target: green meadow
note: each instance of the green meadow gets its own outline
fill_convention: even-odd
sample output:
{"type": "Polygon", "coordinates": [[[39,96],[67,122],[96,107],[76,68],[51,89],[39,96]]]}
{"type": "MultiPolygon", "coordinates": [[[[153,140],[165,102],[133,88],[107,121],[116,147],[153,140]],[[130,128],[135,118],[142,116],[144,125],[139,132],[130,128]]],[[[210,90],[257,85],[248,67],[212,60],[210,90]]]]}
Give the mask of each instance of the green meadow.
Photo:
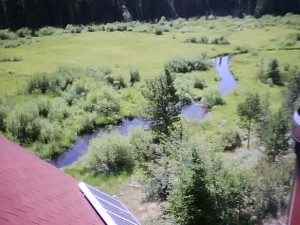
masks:
{"type": "MultiPolygon", "coordinates": [[[[181,19],[170,21],[162,19],[156,23],[133,22],[129,23],[93,24],[86,26],[79,26],[80,32],[73,33],[60,28],[43,28],[55,30],[48,35],[38,31],[24,38],[17,37],[7,30],[0,31],[0,129],[3,121],[2,134],[16,141],[45,159],[53,158],[69,148],[76,139],[76,134],[90,132],[99,127],[118,123],[122,117],[145,117],[144,109],[147,104],[141,93],[146,80],[152,79],[164,72],[164,64],[175,59],[196,59],[204,56],[208,59],[225,55],[231,55],[230,68],[239,85],[230,94],[222,96],[225,104],[213,106],[203,120],[195,122],[182,116],[183,129],[193,140],[213,142],[223,131],[236,126],[241,136],[247,131],[240,127],[236,107],[250,93],[258,93],[261,99],[269,99],[271,110],[276,111],[282,105],[283,93],[293,68],[298,66],[300,58],[300,16],[289,14],[283,17],[262,16],[259,20],[249,16],[242,19],[227,17],[211,18],[207,20],[203,18],[181,19]],[[36,115],[40,120],[30,119],[38,124],[36,129],[40,129],[39,136],[35,137],[35,127],[29,130],[32,140],[18,138],[19,133],[11,128],[17,123],[13,115],[18,116],[23,107],[28,114],[32,113],[29,108],[36,103],[39,110],[36,115]],[[267,71],[269,63],[274,59],[278,60],[281,77],[283,82],[281,86],[260,82],[259,73],[267,71]],[[42,76],[44,80],[55,78],[59,85],[52,89],[48,86],[45,92],[34,88],[29,90],[29,82],[42,76]],[[140,80],[130,85],[130,73],[133,69],[139,72],[140,80]],[[72,80],[68,86],[60,84],[69,82],[67,76],[72,80]],[[102,99],[94,103],[94,96],[102,99]],[[226,40],[225,44],[215,40],[226,40]],[[1,111],[5,116],[1,120],[1,111]],[[108,78],[114,79],[109,84],[108,78]],[[51,105],[46,110],[45,104],[51,105]],[[103,106],[104,110],[96,105],[103,106]],[[57,136],[56,131],[60,132],[57,136]]],[[[194,71],[183,74],[176,74],[175,86],[181,95],[188,94],[192,100],[200,100],[208,91],[217,90],[219,76],[213,67],[206,71],[194,71]],[[196,78],[204,79],[204,89],[194,88],[196,78]]],[[[84,178],[111,194],[129,192],[132,198],[135,194],[132,188],[124,185],[138,177],[140,172],[135,172],[131,175],[124,174],[108,177],[91,173],[85,173],[81,162],[64,170],[80,179],[84,178]]],[[[141,196],[131,203],[123,194],[123,201],[127,201],[134,212],[146,224],[153,224],[150,220],[144,219],[148,212],[139,210],[142,193],[141,196]]],[[[243,141],[242,147],[233,153],[219,153],[226,159],[234,157],[245,157],[246,145],[243,141]]],[[[257,140],[254,133],[251,143],[252,150],[257,149],[257,140]]],[[[154,210],[157,216],[159,216],[159,210],[154,210]]]]}

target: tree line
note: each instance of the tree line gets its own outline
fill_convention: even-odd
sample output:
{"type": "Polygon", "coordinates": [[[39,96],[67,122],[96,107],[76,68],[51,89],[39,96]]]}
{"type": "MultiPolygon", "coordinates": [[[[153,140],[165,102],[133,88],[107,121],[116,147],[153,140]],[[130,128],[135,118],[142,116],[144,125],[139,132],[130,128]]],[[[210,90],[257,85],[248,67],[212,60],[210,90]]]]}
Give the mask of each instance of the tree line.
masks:
{"type": "Polygon", "coordinates": [[[24,27],[28,27],[34,29],[46,26],[51,26],[64,27],[68,24],[77,24],[104,23],[124,20],[124,16],[128,20],[128,12],[133,20],[152,21],[160,18],[164,16],[168,18],[176,18],[181,17],[185,18],[210,15],[223,16],[229,15],[240,17],[244,15],[251,15],[259,17],[266,14],[283,15],[288,12],[295,13],[300,13],[300,0],[187,0],[152,0],[150,1],[144,0],[53,0],[0,0],[0,29],[6,28],[17,29],[24,27]]]}

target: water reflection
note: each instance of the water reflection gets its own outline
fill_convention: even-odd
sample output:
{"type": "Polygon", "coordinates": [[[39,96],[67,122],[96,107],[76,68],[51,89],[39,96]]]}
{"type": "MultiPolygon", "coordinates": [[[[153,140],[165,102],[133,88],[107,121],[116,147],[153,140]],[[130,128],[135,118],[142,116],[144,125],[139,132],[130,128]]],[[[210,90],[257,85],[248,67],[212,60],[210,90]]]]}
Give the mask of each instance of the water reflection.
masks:
{"type": "Polygon", "coordinates": [[[234,78],[230,70],[229,65],[231,57],[229,56],[225,56],[221,57],[218,57],[213,59],[214,61],[214,66],[217,71],[222,78],[219,82],[219,90],[221,94],[230,94],[233,88],[237,86],[238,83],[237,82],[234,78]]]}

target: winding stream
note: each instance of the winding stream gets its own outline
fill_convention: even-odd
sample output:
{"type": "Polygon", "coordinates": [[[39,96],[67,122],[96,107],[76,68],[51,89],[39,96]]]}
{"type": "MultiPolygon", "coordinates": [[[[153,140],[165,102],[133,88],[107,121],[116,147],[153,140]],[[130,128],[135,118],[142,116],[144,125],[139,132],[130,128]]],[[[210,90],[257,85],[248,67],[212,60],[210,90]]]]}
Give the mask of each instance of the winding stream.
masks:
{"type": "MultiPolygon", "coordinates": [[[[78,136],[77,140],[73,146],[70,150],[64,153],[56,159],[51,161],[50,163],[58,168],[70,165],[76,161],[87,151],[89,144],[90,140],[105,133],[109,132],[112,130],[117,130],[120,134],[125,136],[128,135],[132,127],[136,126],[140,126],[149,127],[151,122],[142,119],[136,118],[131,119],[123,118],[121,125],[112,129],[106,128],[101,128],[91,134],[86,134],[78,136]]],[[[232,89],[238,85],[229,69],[230,56],[225,56],[219,57],[213,59],[215,68],[218,72],[222,78],[219,82],[219,90],[221,94],[229,94],[232,90],[232,89]]],[[[183,107],[181,114],[192,120],[201,120],[205,116],[207,112],[205,108],[198,103],[193,103],[193,104],[183,107]]]]}
{"type": "Polygon", "coordinates": [[[237,82],[231,72],[229,66],[231,56],[227,55],[228,56],[218,57],[213,59],[214,61],[214,66],[217,71],[222,78],[219,82],[219,92],[222,94],[230,94],[233,88],[237,86],[238,83],[237,82]]]}

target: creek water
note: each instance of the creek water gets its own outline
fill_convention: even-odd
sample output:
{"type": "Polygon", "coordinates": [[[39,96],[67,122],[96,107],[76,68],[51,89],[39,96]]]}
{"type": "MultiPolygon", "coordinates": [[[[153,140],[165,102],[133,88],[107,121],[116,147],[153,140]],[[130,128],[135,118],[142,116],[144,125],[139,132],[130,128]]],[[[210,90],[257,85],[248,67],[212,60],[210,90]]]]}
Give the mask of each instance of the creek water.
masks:
{"type": "MultiPolygon", "coordinates": [[[[58,168],[70,165],[75,162],[87,151],[90,141],[94,138],[102,135],[113,130],[117,130],[120,134],[125,136],[128,135],[132,127],[139,126],[150,127],[152,121],[148,121],[138,118],[129,119],[123,117],[121,125],[110,129],[108,128],[100,128],[94,132],[90,134],[86,134],[78,136],[76,141],[74,145],[66,152],[61,155],[56,159],[51,161],[50,163],[58,168]]],[[[219,57],[213,59],[215,68],[219,74],[222,78],[219,82],[219,90],[221,94],[229,94],[232,90],[237,84],[229,68],[230,56],[225,56],[219,57]]],[[[192,120],[202,120],[208,111],[199,103],[193,103],[193,104],[183,107],[181,111],[181,114],[192,120]]]]}
{"type": "Polygon", "coordinates": [[[237,86],[238,84],[231,72],[229,66],[231,56],[227,55],[228,56],[218,57],[213,59],[214,63],[214,67],[222,78],[219,82],[219,92],[222,94],[230,94],[233,88],[237,86]]]}

